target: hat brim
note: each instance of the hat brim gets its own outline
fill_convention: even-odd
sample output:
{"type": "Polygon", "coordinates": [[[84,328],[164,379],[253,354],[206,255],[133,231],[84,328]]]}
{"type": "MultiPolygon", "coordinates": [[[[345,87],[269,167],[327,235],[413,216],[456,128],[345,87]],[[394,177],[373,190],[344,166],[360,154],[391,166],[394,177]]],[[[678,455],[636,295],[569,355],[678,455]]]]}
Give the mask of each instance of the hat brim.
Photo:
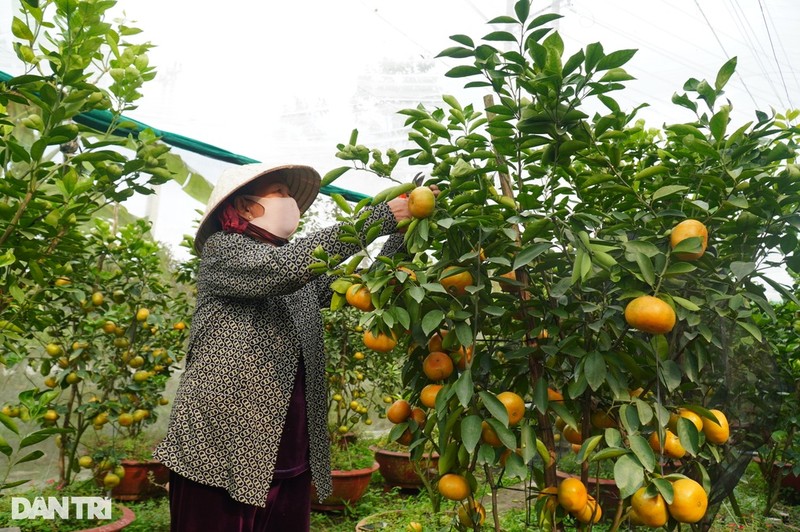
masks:
{"type": "Polygon", "coordinates": [[[200,256],[204,244],[208,237],[215,232],[221,230],[221,225],[216,215],[216,211],[226,200],[235,195],[243,188],[257,180],[267,177],[275,177],[279,175],[284,178],[289,189],[289,194],[297,202],[301,215],[312,205],[319,193],[321,176],[314,168],[303,165],[287,165],[272,167],[267,165],[253,164],[236,170],[251,171],[251,175],[247,175],[243,178],[239,177],[239,182],[228,191],[218,197],[212,197],[199,224],[194,243],[195,250],[200,256]]]}

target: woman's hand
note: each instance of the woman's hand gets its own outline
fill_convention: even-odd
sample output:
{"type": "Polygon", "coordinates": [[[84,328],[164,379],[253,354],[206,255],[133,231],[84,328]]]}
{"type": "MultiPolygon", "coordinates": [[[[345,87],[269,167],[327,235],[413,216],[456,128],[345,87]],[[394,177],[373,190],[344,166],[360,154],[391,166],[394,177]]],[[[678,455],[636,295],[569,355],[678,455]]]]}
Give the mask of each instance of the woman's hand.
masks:
{"type": "MultiPolygon", "coordinates": [[[[411,215],[408,206],[408,196],[404,194],[386,202],[395,216],[395,220],[399,223],[404,220],[410,219],[411,215]]],[[[435,197],[439,195],[440,191],[438,187],[434,184],[429,186],[435,197]]]]}

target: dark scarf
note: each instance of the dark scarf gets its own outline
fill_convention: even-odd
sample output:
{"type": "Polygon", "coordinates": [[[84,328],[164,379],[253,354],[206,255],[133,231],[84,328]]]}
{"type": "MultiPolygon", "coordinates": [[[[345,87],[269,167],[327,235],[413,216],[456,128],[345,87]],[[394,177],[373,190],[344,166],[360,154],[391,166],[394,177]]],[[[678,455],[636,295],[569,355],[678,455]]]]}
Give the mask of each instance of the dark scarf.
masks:
{"type": "Polygon", "coordinates": [[[254,225],[241,216],[233,205],[231,201],[226,201],[220,208],[217,213],[217,217],[221,224],[223,231],[243,234],[251,237],[257,240],[277,246],[281,246],[287,244],[289,240],[277,236],[264,229],[254,225]]]}

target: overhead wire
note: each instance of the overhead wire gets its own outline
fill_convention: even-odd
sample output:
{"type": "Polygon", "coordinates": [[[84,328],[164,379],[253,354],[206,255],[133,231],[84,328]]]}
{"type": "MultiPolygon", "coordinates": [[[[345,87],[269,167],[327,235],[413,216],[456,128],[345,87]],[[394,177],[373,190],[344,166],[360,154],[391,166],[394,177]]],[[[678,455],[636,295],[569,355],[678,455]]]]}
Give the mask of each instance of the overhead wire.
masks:
{"type": "MultiPolygon", "coordinates": [[[[686,60],[684,56],[677,55],[666,49],[647,41],[641,39],[639,35],[627,32],[618,27],[612,26],[595,19],[593,23],[601,27],[605,28],[629,39],[635,43],[641,43],[643,48],[648,48],[658,53],[662,56],[671,59],[677,63],[695,69],[701,68],[701,66],[686,60]]],[[[656,72],[648,72],[649,78],[662,81],[665,85],[674,86],[674,80],[660,75],[656,72]]],[[[645,101],[651,98],[652,93],[643,91],[628,84],[626,91],[639,94],[644,97],[645,101]]],[[[571,6],[567,7],[575,14],[582,14],[571,6]]],[[[629,11],[628,13],[636,18],[640,18],[629,11]]]]}
{"type": "MultiPolygon", "coordinates": [[[[777,29],[773,19],[770,12],[769,7],[765,4],[765,10],[772,26],[775,31],[776,37],[786,60],[787,64],[791,65],[792,62],[787,51],[785,46],[784,46],[780,36],[780,32],[777,29]]],[[[793,67],[790,71],[794,80],[796,84],[800,87],[800,81],[797,76],[797,69],[793,67]]]]}
{"type": "MultiPolygon", "coordinates": [[[[684,55],[675,54],[670,50],[657,45],[650,41],[646,41],[641,38],[641,35],[627,32],[618,26],[612,26],[604,23],[594,18],[592,22],[597,25],[607,29],[619,35],[624,36],[633,42],[641,43],[645,47],[657,52],[662,56],[669,58],[678,63],[696,70],[702,69],[703,65],[692,61],[684,55]]],[[[671,34],[675,32],[672,30],[666,30],[662,27],[654,24],[652,20],[640,17],[633,12],[628,10],[624,10],[630,16],[648,23],[655,28],[671,34]]],[[[569,10],[578,15],[585,15],[585,13],[581,12],[570,6],[569,10]]],[[[664,78],[660,78],[665,81],[669,81],[664,78]]]]}
{"type": "MultiPolygon", "coordinates": [[[[716,31],[697,0],[694,0],[696,6],[721,48],[727,59],[730,59],[730,56],[726,50],[716,31]]],[[[747,93],[749,95],[754,106],[758,107],[756,100],[740,73],[735,71],[747,93]]]]}
{"type": "Polygon", "coordinates": [[[725,4],[731,14],[733,19],[741,33],[747,41],[746,46],[752,53],[752,58],[757,65],[763,77],[778,100],[780,100],[781,96],[776,89],[771,77],[770,71],[766,63],[762,60],[762,56],[766,57],[766,52],[757,36],[757,33],[752,26],[749,19],[745,14],[738,0],[734,0],[732,10],[725,4]]]}
{"type": "Polygon", "coordinates": [[[781,66],[776,53],[771,31],[767,22],[762,1],[763,0],[758,0],[758,2],[762,18],[769,41],[773,57],[775,61],[782,84],[790,107],[792,106],[791,99],[781,66]]]}

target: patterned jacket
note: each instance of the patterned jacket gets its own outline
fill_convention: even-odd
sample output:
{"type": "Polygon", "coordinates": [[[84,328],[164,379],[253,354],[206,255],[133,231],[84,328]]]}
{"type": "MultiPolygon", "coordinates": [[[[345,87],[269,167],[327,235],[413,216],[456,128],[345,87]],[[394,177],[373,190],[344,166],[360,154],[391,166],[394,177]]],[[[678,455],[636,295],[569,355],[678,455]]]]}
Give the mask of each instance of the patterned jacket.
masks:
{"type": "MultiPolygon", "coordinates": [[[[338,254],[345,258],[359,251],[359,247],[338,241],[338,224],[276,248],[240,234],[216,232],[204,244],[197,282],[197,301],[187,348],[186,367],[179,384],[166,435],[153,454],[155,458],[180,475],[200,483],[224,488],[237,501],[261,507],[265,506],[300,355],[304,359],[311,474],[321,501],[331,493],[330,452],[327,425],[327,396],[321,308],[329,305],[332,294],[329,277],[315,277],[308,269],[314,249],[321,245],[330,255],[338,254]]],[[[382,235],[394,233],[397,225],[388,205],[375,206],[365,226],[382,220],[382,235]]],[[[403,243],[401,234],[390,237],[382,253],[403,243]]]]}

